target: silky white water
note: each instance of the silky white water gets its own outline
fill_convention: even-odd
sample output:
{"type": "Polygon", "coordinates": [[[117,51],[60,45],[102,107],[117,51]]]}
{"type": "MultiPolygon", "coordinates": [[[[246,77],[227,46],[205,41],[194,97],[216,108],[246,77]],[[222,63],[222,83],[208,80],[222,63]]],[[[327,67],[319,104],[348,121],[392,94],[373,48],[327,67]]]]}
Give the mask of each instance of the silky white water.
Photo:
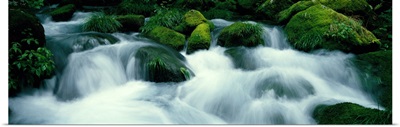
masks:
{"type": "MultiPolygon", "coordinates": [[[[130,34],[114,33],[115,37],[119,38],[120,42],[110,45],[101,45],[89,50],[68,54],[66,66],[60,75],[46,81],[46,87],[9,99],[9,107],[12,113],[8,121],[13,124],[315,124],[312,114],[315,107],[320,104],[333,104],[341,102],[353,102],[366,107],[375,108],[380,107],[367,94],[361,91],[361,78],[349,60],[353,55],[335,51],[319,51],[311,53],[301,52],[290,48],[280,27],[264,25],[264,38],[266,45],[253,48],[238,48],[246,56],[245,62],[251,64],[251,69],[242,68],[235,65],[235,60],[225,52],[230,49],[218,46],[213,42],[209,50],[200,50],[190,55],[180,52],[186,59],[186,63],[195,75],[189,80],[178,83],[156,83],[135,79],[135,54],[138,48],[145,46],[161,47],[144,39],[139,39],[137,33],[130,34]],[[67,100],[61,100],[53,93],[57,82],[63,94],[70,94],[76,98],[67,100]]],[[[60,25],[79,26],[83,23],[82,17],[70,22],[55,23],[50,21],[43,23],[47,37],[56,34],[69,34],[70,31],[59,31],[60,25]],[[57,32],[47,32],[53,30],[57,32]]],[[[214,41],[218,38],[218,30],[234,22],[216,19],[212,22],[217,26],[213,35],[214,41]]],[[[78,29],[71,33],[80,33],[78,29]]]]}

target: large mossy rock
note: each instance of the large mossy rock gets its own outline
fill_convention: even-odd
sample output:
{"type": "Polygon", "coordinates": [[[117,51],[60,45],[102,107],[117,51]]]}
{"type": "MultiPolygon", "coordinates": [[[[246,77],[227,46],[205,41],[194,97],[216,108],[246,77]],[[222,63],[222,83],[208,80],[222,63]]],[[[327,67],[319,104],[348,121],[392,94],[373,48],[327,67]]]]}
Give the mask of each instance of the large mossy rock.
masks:
{"type": "Polygon", "coordinates": [[[71,19],[73,15],[76,10],[76,8],[74,4],[70,4],[63,6],[56,9],[50,12],[50,16],[51,15],[53,20],[56,21],[67,21],[71,19]]]}
{"type": "Polygon", "coordinates": [[[348,16],[353,15],[363,16],[367,16],[368,13],[370,13],[371,9],[370,5],[364,0],[303,0],[305,1],[300,1],[292,5],[288,8],[278,13],[278,21],[280,24],[284,24],[288,22],[292,16],[301,11],[305,10],[310,7],[319,4],[321,4],[330,8],[336,11],[337,12],[344,14],[348,16]]]}
{"type": "Polygon", "coordinates": [[[210,47],[211,39],[211,35],[210,28],[209,24],[205,23],[198,25],[194,31],[192,33],[188,40],[188,44],[187,53],[192,53],[197,50],[202,49],[207,49],[210,47]]]}
{"type": "Polygon", "coordinates": [[[320,3],[331,8],[332,9],[340,13],[342,13],[346,15],[367,14],[366,13],[372,10],[372,8],[368,3],[366,0],[318,0],[320,3]]]}
{"type": "Polygon", "coordinates": [[[122,27],[120,29],[121,32],[129,32],[133,31],[138,32],[140,27],[144,25],[145,19],[146,18],[142,15],[134,15],[130,14],[132,15],[126,15],[118,16],[117,15],[116,20],[121,23],[122,27]]]}
{"type": "Polygon", "coordinates": [[[290,7],[294,2],[291,2],[294,0],[266,0],[264,3],[257,7],[257,13],[263,14],[262,18],[273,21],[277,21],[278,17],[277,18],[278,13],[290,7]]]}
{"type": "Polygon", "coordinates": [[[376,109],[366,108],[357,104],[346,102],[345,103],[341,103],[333,105],[328,106],[326,105],[321,105],[317,106],[313,113],[313,116],[318,124],[392,124],[392,112],[390,111],[383,111],[376,109]]]}
{"type": "Polygon", "coordinates": [[[368,93],[374,96],[372,97],[377,100],[379,104],[383,106],[387,109],[392,109],[392,53],[391,49],[386,51],[379,51],[373,52],[357,55],[356,59],[354,61],[355,64],[358,68],[364,75],[361,75],[364,77],[363,81],[363,86],[367,93],[368,93]]]}
{"type": "Polygon", "coordinates": [[[224,47],[234,47],[241,46],[250,47],[254,47],[260,45],[264,45],[264,41],[262,37],[263,30],[261,26],[258,24],[249,23],[243,22],[236,22],[224,28],[219,35],[217,44],[224,47]]]}
{"type": "Polygon", "coordinates": [[[185,35],[168,28],[160,26],[157,26],[152,30],[145,35],[147,36],[155,41],[170,47],[178,51],[184,50],[183,49],[185,42],[185,35]]]}
{"type": "Polygon", "coordinates": [[[149,46],[145,47],[141,47],[137,52],[135,56],[137,60],[134,64],[138,66],[138,72],[136,78],[147,81],[156,82],[180,82],[184,81],[189,80],[193,73],[186,65],[186,61],[184,57],[179,53],[173,50],[169,50],[161,47],[156,47],[149,46]]]}
{"type": "Polygon", "coordinates": [[[340,50],[344,52],[361,53],[369,52],[379,50],[381,42],[369,31],[363,27],[357,22],[352,19],[329,8],[323,5],[318,4],[298,13],[292,17],[287,25],[285,26],[284,30],[286,33],[289,41],[294,48],[304,51],[310,51],[318,49],[340,50]]]}
{"type": "Polygon", "coordinates": [[[173,29],[179,32],[186,34],[190,34],[197,26],[203,23],[209,23],[209,22],[203,15],[200,11],[194,10],[189,10],[189,11],[185,13],[182,21],[178,26],[173,29]]]}
{"type": "Polygon", "coordinates": [[[11,9],[10,9],[8,13],[9,13],[9,42],[8,44],[10,47],[12,42],[20,42],[24,39],[32,38],[37,40],[40,43],[36,45],[29,45],[24,43],[22,44],[21,42],[21,50],[31,50],[31,49],[35,50],[39,47],[43,47],[44,46],[46,41],[45,38],[44,29],[37,17],[21,10],[11,9]]]}

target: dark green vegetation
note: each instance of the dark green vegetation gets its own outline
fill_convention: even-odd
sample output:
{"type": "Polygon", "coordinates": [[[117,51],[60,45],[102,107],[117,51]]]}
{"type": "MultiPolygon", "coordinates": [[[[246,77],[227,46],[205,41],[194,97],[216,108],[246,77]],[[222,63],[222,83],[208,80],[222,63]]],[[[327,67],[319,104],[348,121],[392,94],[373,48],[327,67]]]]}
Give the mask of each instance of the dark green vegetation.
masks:
{"type": "Polygon", "coordinates": [[[364,79],[364,86],[365,91],[373,95],[373,98],[377,100],[379,104],[383,106],[387,109],[392,109],[392,53],[391,49],[386,51],[380,51],[367,53],[358,55],[354,61],[355,65],[359,68],[360,71],[366,74],[368,74],[367,78],[364,79]]]}
{"type": "Polygon", "coordinates": [[[43,27],[35,16],[18,9],[10,9],[9,12],[9,44],[8,42],[9,47],[8,51],[9,53],[9,78],[8,76],[9,84],[9,96],[15,96],[17,93],[30,88],[36,88],[40,86],[41,81],[45,78],[49,78],[53,73],[54,67],[55,69],[54,63],[52,60],[52,53],[44,47],[45,45],[45,38],[44,31],[43,27]]]}
{"type": "Polygon", "coordinates": [[[375,109],[366,108],[354,103],[344,102],[345,103],[341,103],[329,106],[325,105],[321,105],[317,106],[313,113],[313,116],[318,124],[391,124],[392,122],[392,114],[391,110],[389,111],[382,111],[375,109]]]}
{"type": "Polygon", "coordinates": [[[74,4],[70,4],[63,6],[54,10],[50,12],[50,16],[51,15],[53,20],[56,21],[67,21],[71,19],[73,15],[76,10],[76,8],[74,4]]]}
{"type": "Polygon", "coordinates": [[[103,13],[98,13],[90,18],[83,26],[83,31],[93,31],[106,33],[110,33],[117,32],[122,26],[122,24],[116,20],[115,16],[106,15],[103,13]]]}
{"type": "MultiPolygon", "coordinates": [[[[186,40],[188,44],[187,53],[192,53],[200,49],[205,50],[209,48],[211,41],[211,33],[215,26],[208,19],[220,18],[237,22],[222,30],[218,42],[219,46],[232,47],[224,52],[235,61],[235,67],[246,70],[252,70],[257,68],[256,63],[248,62],[254,60],[243,46],[252,47],[265,44],[261,37],[262,29],[260,25],[242,22],[249,19],[258,23],[275,24],[283,26],[292,47],[304,51],[311,51],[320,49],[337,50],[357,54],[353,61],[363,78],[363,87],[366,93],[370,94],[376,101],[387,110],[382,111],[366,108],[355,104],[345,103],[328,106],[318,106],[314,113],[314,117],[319,124],[391,124],[392,90],[392,2],[381,0],[100,0],[9,0],[9,86],[10,96],[14,96],[22,90],[40,86],[40,82],[53,74],[54,66],[51,52],[44,48],[46,42],[43,28],[33,13],[44,5],[59,4],[58,7],[47,12],[56,21],[69,21],[75,11],[90,11],[83,6],[102,6],[97,10],[99,14],[92,17],[82,28],[86,31],[94,31],[106,33],[139,31],[144,35],[159,43],[179,51],[183,49],[186,40]],[[150,17],[149,21],[144,25],[144,17],[150,17]]],[[[178,82],[187,80],[194,74],[185,66],[183,57],[176,53],[172,53],[153,47],[142,47],[136,55],[141,58],[142,71],[147,73],[139,77],[148,81],[163,82],[178,82]]],[[[84,45],[83,50],[93,48],[94,44],[89,46],[86,40],[94,38],[101,40],[106,36],[97,36],[98,32],[80,35],[81,42],[75,42],[84,45]]],[[[280,87],[279,82],[270,79],[271,84],[259,89],[270,89],[270,87],[280,87]]],[[[282,86],[281,97],[287,88],[282,86]]],[[[292,95],[292,99],[304,95],[292,95]]],[[[118,40],[109,39],[113,43],[118,40]]],[[[313,90],[307,92],[313,95],[313,90]]]]}
{"type": "Polygon", "coordinates": [[[122,26],[120,30],[122,32],[137,31],[135,32],[139,31],[139,28],[144,25],[145,17],[142,15],[135,15],[129,14],[131,15],[127,15],[117,16],[116,19],[119,23],[121,23],[122,26]]]}
{"type": "Polygon", "coordinates": [[[260,45],[264,45],[264,41],[262,38],[262,34],[263,30],[261,26],[262,25],[243,22],[237,22],[225,28],[224,28],[219,35],[218,44],[219,45],[226,47],[234,47],[239,46],[254,47],[260,45]]]}

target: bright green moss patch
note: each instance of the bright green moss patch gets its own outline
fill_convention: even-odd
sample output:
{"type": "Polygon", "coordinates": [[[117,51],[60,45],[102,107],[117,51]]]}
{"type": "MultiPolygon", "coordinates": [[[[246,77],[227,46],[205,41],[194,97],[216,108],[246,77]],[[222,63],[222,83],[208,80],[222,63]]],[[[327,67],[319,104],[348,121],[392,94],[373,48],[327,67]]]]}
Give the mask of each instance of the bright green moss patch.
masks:
{"type": "Polygon", "coordinates": [[[287,35],[289,42],[297,49],[305,51],[309,51],[318,49],[339,50],[346,52],[359,53],[367,52],[372,51],[379,49],[380,42],[372,33],[364,28],[358,23],[350,18],[342,14],[338,13],[331,9],[323,5],[318,4],[298,13],[292,17],[284,29],[287,35]]]}
{"type": "Polygon", "coordinates": [[[118,16],[117,15],[116,20],[122,24],[122,28],[119,30],[123,32],[135,31],[139,31],[139,28],[144,25],[145,17],[142,15],[124,15],[122,16],[118,16]]]}
{"type": "Polygon", "coordinates": [[[169,46],[174,49],[178,51],[182,50],[184,46],[185,42],[185,35],[168,28],[160,26],[157,26],[147,34],[148,37],[162,44],[169,46]]]}
{"type": "Polygon", "coordinates": [[[195,27],[200,24],[203,23],[207,22],[207,19],[201,14],[202,13],[196,10],[191,10],[187,12],[184,16],[184,21],[186,24],[187,25],[190,27],[195,27]]]}
{"type": "Polygon", "coordinates": [[[278,18],[278,22],[283,24],[289,21],[292,16],[301,11],[305,10],[310,7],[317,4],[317,2],[311,1],[300,1],[296,3],[291,6],[287,9],[280,12],[279,11],[278,18]]]}
{"type": "Polygon", "coordinates": [[[210,27],[209,24],[205,23],[198,25],[194,31],[192,33],[188,40],[188,47],[187,52],[190,53],[194,52],[195,50],[202,49],[208,49],[210,45],[211,41],[210,27]]]}
{"type": "Polygon", "coordinates": [[[329,106],[323,105],[317,106],[313,113],[313,116],[318,124],[392,124],[392,112],[390,111],[383,111],[375,109],[366,108],[354,103],[344,102],[346,103],[341,103],[329,106]]]}
{"type": "Polygon", "coordinates": [[[331,8],[336,11],[345,14],[351,14],[364,13],[370,11],[372,8],[367,2],[366,0],[318,0],[320,3],[331,8]]]}
{"type": "Polygon", "coordinates": [[[264,45],[264,41],[262,38],[262,34],[263,30],[261,26],[262,25],[242,22],[236,22],[236,23],[224,28],[221,32],[218,39],[218,45],[220,45],[226,47],[234,47],[239,46],[254,47],[260,45],[264,45]]]}
{"type": "Polygon", "coordinates": [[[55,10],[50,12],[50,16],[51,15],[53,20],[56,21],[67,21],[71,19],[73,15],[76,10],[76,9],[75,5],[71,4],[67,4],[69,5],[66,5],[56,9],[55,10]]]}

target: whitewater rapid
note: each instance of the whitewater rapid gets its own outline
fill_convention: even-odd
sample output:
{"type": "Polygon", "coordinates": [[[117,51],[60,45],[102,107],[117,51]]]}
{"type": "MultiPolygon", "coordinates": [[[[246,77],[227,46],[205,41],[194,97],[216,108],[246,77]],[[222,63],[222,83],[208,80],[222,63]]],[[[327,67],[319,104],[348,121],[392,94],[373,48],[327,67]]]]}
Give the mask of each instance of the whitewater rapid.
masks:
{"type": "MultiPolygon", "coordinates": [[[[339,51],[326,51],[322,50],[309,53],[298,51],[290,47],[280,26],[263,25],[265,45],[252,48],[239,47],[231,49],[215,45],[219,31],[234,22],[220,19],[213,19],[216,28],[213,32],[213,41],[209,50],[198,50],[192,54],[181,53],[185,58],[188,66],[195,75],[189,80],[177,83],[157,83],[135,79],[135,58],[131,57],[138,48],[145,46],[161,46],[141,37],[136,33],[113,33],[112,35],[120,40],[117,44],[101,45],[89,50],[71,53],[67,57],[67,63],[61,74],[45,81],[45,87],[33,90],[29,93],[25,93],[13,98],[9,98],[9,107],[12,113],[9,119],[10,124],[316,124],[311,114],[318,104],[335,104],[341,102],[351,102],[372,108],[379,108],[378,104],[371,99],[368,94],[361,90],[361,78],[359,73],[350,60],[355,55],[343,53],[339,51]],[[61,100],[53,93],[57,83],[63,84],[65,82],[75,84],[76,88],[68,90],[67,94],[77,94],[77,98],[70,100],[61,100]],[[239,52],[239,57],[232,58],[228,52],[239,52]]],[[[43,23],[47,36],[61,35],[82,32],[78,28],[91,13],[84,13],[78,12],[72,21],[58,23],[47,20],[43,23]]]]}

